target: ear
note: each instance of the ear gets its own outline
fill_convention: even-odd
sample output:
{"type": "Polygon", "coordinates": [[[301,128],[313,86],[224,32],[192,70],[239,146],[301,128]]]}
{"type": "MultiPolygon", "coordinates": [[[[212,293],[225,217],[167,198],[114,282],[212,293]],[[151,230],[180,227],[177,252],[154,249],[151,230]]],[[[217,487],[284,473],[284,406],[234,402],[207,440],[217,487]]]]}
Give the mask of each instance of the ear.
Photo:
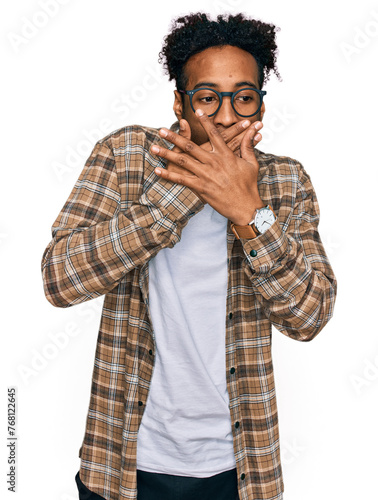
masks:
{"type": "Polygon", "coordinates": [[[263,102],[261,107],[260,114],[260,121],[264,120],[263,119],[263,117],[265,113],[265,102],[263,102]]]}
{"type": "Polygon", "coordinates": [[[184,95],[183,95],[176,90],[174,92],[175,97],[173,106],[173,110],[178,120],[181,120],[183,116],[183,101],[184,95]]]}

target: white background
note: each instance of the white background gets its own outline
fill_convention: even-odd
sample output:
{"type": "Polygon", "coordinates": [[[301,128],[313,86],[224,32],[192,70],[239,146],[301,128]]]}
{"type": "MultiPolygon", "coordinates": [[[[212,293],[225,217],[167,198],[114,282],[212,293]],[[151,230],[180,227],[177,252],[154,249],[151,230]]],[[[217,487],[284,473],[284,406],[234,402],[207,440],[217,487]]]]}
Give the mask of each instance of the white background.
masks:
{"type": "Polygon", "coordinates": [[[55,309],[44,299],[39,262],[51,236],[50,228],[71,190],[95,142],[112,130],[134,123],[157,127],[170,125],[175,119],[172,110],[174,84],[168,81],[156,59],[173,17],[200,10],[214,14],[240,11],[280,26],[278,66],[283,79],[280,83],[273,74],[268,84],[261,150],[299,159],[311,176],[321,207],[320,233],[338,280],[338,295],[334,318],[311,343],[296,342],[273,330],[273,346],[286,500],[376,499],[378,351],[376,316],[376,243],[378,2],[367,1],[198,0],[154,2],[111,0],[22,0],[1,3],[1,33],[1,207],[0,236],[2,331],[0,408],[1,460],[0,496],[22,500],[72,500],[78,498],[74,477],[80,466],[78,453],[84,434],[102,298],[70,309],[55,309]],[[17,386],[17,495],[7,493],[7,388],[11,386],[17,386]]]}

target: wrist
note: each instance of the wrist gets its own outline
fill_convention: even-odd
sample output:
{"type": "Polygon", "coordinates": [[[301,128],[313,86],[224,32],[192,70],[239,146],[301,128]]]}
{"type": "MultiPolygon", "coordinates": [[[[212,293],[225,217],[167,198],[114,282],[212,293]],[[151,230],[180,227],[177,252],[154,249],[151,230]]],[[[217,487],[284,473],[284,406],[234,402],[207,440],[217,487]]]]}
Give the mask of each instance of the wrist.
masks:
{"type": "Polygon", "coordinates": [[[233,232],[237,239],[253,239],[267,231],[277,219],[272,207],[269,204],[256,210],[251,221],[246,225],[238,225],[231,222],[231,228],[233,232]]]}
{"type": "Polygon", "coordinates": [[[260,199],[252,204],[246,205],[231,219],[231,222],[239,226],[244,226],[249,224],[253,220],[256,210],[267,205],[263,202],[259,196],[260,199]]]}

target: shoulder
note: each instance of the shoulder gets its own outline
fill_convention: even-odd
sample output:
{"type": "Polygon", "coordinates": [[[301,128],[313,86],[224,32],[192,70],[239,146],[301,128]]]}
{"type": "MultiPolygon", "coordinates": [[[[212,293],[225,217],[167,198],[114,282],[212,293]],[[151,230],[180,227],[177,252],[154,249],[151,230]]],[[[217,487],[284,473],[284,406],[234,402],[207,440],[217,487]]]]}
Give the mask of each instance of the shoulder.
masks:
{"type": "Polygon", "coordinates": [[[317,203],[316,193],[310,176],[305,169],[300,161],[288,156],[281,156],[262,152],[255,149],[256,157],[259,164],[258,182],[261,192],[266,194],[267,199],[270,199],[273,205],[276,209],[280,208],[283,213],[287,216],[286,212],[281,208],[285,205],[289,212],[290,212],[296,203],[303,203],[307,200],[312,200],[313,203],[317,203]]]}
{"type": "Polygon", "coordinates": [[[305,169],[302,163],[296,159],[288,156],[281,156],[263,152],[255,148],[255,152],[260,168],[260,180],[267,176],[271,179],[273,178],[279,182],[282,181],[288,181],[297,184],[311,184],[311,179],[309,174],[305,169]]]}
{"type": "Polygon", "coordinates": [[[128,125],[115,130],[110,133],[98,141],[98,144],[103,145],[111,149],[115,152],[120,151],[124,148],[131,147],[137,147],[148,148],[150,144],[160,139],[158,132],[159,129],[135,124],[133,125],[128,125]]]}
{"type": "Polygon", "coordinates": [[[263,152],[255,148],[256,157],[260,166],[260,169],[266,171],[267,174],[273,174],[276,172],[280,174],[284,174],[286,173],[290,175],[301,174],[304,169],[301,163],[297,160],[291,157],[287,156],[281,156],[269,153],[263,152]]]}
{"type": "Polygon", "coordinates": [[[156,180],[156,174],[153,173],[155,167],[163,164],[162,159],[153,154],[150,150],[153,144],[159,144],[168,148],[172,146],[159,136],[159,128],[155,128],[134,124],[122,127],[108,134],[97,142],[96,147],[100,149],[101,155],[111,159],[113,169],[117,177],[117,181],[121,194],[122,200],[126,201],[140,194],[143,185],[146,190],[152,181],[156,180]]]}

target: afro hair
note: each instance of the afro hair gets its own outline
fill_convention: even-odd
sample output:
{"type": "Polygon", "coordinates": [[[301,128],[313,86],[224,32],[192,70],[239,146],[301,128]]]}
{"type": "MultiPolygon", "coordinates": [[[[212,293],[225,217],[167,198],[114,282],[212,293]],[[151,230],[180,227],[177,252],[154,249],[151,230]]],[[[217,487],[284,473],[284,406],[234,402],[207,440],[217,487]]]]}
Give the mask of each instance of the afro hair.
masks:
{"type": "Polygon", "coordinates": [[[164,69],[169,76],[169,80],[175,80],[177,89],[185,89],[187,82],[184,67],[190,57],[210,47],[228,45],[235,46],[248,52],[255,58],[259,71],[259,85],[261,89],[268,80],[272,70],[280,80],[279,73],[276,66],[276,60],[278,51],[276,43],[276,33],[280,30],[276,26],[252,19],[246,18],[244,14],[230,15],[218,15],[216,21],[212,21],[207,14],[199,12],[175,19],[172,23],[171,31],[164,39],[164,44],[159,56],[159,62],[163,64],[164,69]]]}

